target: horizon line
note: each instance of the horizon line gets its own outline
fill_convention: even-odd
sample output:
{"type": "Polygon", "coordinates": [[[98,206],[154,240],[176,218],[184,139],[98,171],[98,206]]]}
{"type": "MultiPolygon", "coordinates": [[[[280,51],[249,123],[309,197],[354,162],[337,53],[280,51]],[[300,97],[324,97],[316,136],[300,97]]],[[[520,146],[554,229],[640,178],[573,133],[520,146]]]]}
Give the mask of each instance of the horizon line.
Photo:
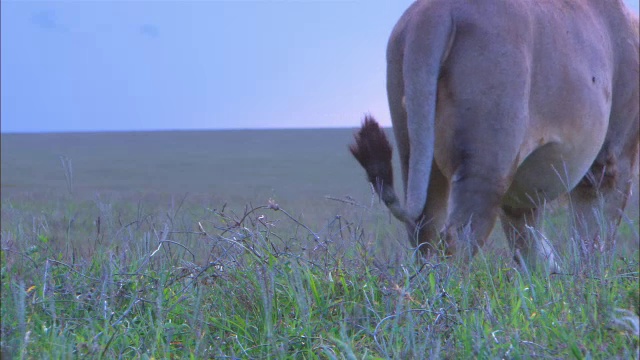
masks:
{"type": "MultiPolygon", "coordinates": [[[[310,127],[275,127],[265,128],[267,127],[253,128],[249,127],[245,128],[222,128],[214,129],[210,128],[178,129],[141,129],[109,130],[58,130],[36,131],[8,131],[0,130],[0,135],[35,135],[58,134],[84,134],[107,133],[139,133],[162,132],[197,132],[232,131],[269,131],[314,130],[328,130],[351,129],[355,129],[359,128],[359,124],[354,126],[310,127]]],[[[384,128],[391,128],[391,126],[380,125],[384,128]]]]}

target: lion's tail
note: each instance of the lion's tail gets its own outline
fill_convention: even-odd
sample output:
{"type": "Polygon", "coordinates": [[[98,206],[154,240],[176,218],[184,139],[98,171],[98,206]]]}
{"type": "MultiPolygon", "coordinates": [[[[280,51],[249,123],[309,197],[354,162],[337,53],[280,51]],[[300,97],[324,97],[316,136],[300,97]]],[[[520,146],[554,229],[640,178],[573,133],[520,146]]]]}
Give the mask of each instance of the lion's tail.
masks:
{"type": "Polygon", "coordinates": [[[348,146],[353,155],[366,171],[368,179],[374,186],[375,190],[394,216],[405,223],[413,226],[415,220],[411,218],[401,204],[394,190],[393,185],[392,148],[385,134],[373,117],[367,115],[364,120],[358,133],[354,134],[355,143],[348,146]]]}

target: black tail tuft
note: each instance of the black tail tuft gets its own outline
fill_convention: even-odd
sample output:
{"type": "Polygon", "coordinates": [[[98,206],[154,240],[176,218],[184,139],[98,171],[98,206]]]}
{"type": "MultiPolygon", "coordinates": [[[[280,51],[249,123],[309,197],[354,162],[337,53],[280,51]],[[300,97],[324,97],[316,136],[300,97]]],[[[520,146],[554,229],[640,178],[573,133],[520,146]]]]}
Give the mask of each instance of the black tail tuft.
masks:
{"type": "Polygon", "coordinates": [[[348,146],[353,155],[366,171],[369,180],[374,186],[379,193],[383,186],[393,186],[392,153],[392,148],[385,134],[375,119],[367,114],[358,133],[354,134],[355,143],[348,146]]]}

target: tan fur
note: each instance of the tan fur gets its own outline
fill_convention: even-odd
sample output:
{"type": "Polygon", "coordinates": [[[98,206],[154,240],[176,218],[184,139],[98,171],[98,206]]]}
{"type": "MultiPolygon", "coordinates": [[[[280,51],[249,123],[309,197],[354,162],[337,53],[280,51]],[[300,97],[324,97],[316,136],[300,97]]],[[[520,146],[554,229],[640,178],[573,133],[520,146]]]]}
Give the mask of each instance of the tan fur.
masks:
{"type": "MultiPolygon", "coordinates": [[[[410,6],[394,27],[387,49],[387,89],[395,136],[401,161],[405,200],[404,208],[397,199],[390,181],[376,188],[392,201],[385,201],[397,217],[407,224],[410,238],[428,254],[437,238],[443,238],[450,253],[465,249],[469,255],[483,244],[499,215],[515,254],[533,264],[535,255],[544,257],[554,266],[548,246],[535,243],[531,229],[538,225],[540,209],[545,202],[569,191],[580,236],[595,239],[602,224],[598,224],[593,211],[600,198],[612,238],[630,190],[632,173],[637,162],[639,138],[639,56],[638,17],[627,10],[621,0],[509,0],[419,0],[410,6]],[[470,234],[462,242],[461,234],[465,231],[470,234]]],[[[370,175],[373,168],[361,162],[370,175]]]]}

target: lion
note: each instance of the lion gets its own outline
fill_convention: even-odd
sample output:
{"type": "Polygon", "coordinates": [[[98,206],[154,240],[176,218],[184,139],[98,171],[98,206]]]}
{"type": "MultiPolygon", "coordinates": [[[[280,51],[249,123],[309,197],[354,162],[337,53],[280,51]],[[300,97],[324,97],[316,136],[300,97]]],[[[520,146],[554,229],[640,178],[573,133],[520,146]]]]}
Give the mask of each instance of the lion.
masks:
{"type": "Polygon", "coordinates": [[[541,261],[552,271],[559,271],[551,246],[536,234],[544,204],[568,192],[575,225],[582,239],[598,240],[603,226],[595,207],[601,207],[609,237],[613,237],[629,196],[639,150],[639,53],[638,16],[627,9],[621,0],[568,0],[564,1],[496,0],[418,0],[409,7],[394,27],[387,46],[387,93],[394,133],[400,160],[405,197],[403,206],[394,192],[391,162],[391,145],[373,117],[367,116],[349,149],[366,171],[368,178],[393,215],[406,225],[411,243],[429,257],[441,240],[448,254],[474,255],[484,243],[499,216],[515,260],[533,267],[541,261]]]}

